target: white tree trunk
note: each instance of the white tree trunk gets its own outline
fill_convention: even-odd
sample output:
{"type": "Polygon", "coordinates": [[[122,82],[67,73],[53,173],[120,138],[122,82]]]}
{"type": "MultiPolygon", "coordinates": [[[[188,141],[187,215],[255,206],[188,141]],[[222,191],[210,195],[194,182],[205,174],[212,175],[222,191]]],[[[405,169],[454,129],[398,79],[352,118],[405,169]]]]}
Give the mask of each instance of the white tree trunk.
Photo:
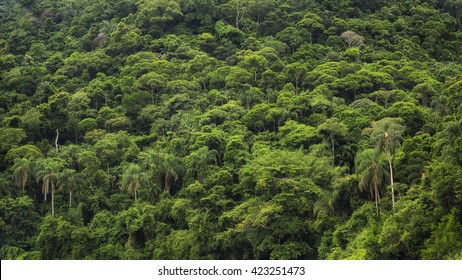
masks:
{"type": "Polygon", "coordinates": [[[56,133],[55,146],[56,151],[58,154],[58,145],[59,133],[59,129],[56,129],[56,133]]]}
{"type": "Polygon", "coordinates": [[[390,174],[391,189],[392,199],[392,205],[394,208],[395,203],[394,192],[394,183],[393,176],[392,159],[391,155],[388,151],[387,156],[389,164],[390,174]]]}
{"type": "Polygon", "coordinates": [[[54,216],[54,198],[55,186],[53,181],[52,184],[52,198],[51,202],[52,206],[52,216],[54,216]]]}

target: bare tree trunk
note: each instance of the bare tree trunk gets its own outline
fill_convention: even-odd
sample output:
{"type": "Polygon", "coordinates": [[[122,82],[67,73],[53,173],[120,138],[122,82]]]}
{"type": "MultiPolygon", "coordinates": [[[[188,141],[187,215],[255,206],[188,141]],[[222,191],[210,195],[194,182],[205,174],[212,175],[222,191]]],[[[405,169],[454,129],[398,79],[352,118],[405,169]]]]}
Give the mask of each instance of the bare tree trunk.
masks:
{"type": "Polygon", "coordinates": [[[59,129],[56,129],[56,133],[55,146],[56,151],[58,154],[58,145],[59,133],[59,129]]]}
{"type": "Polygon", "coordinates": [[[169,176],[165,175],[164,184],[165,182],[164,192],[165,192],[169,193],[170,191],[170,186],[169,182],[168,177],[169,176]]]}
{"type": "Polygon", "coordinates": [[[54,182],[50,183],[52,184],[52,198],[51,202],[52,208],[52,216],[54,216],[54,197],[55,187],[54,182]]]}
{"type": "Polygon", "coordinates": [[[72,206],[72,191],[70,191],[69,194],[70,194],[69,201],[69,208],[73,207],[72,206]]]}
{"type": "Polygon", "coordinates": [[[236,5],[236,13],[235,24],[237,29],[239,29],[239,25],[240,19],[239,20],[240,13],[239,6],[239,2],[237,2],[236,5]]]}
{"type": "Polygon", "coordinates": [[[392,164],[392,160],[390,152],[387,152],[387,156],[389,164],[390,174],[391,189],[392,199],[392,205],[394,208],[395,203],[394,192],[394,186],[393,173],[392,164]]]}

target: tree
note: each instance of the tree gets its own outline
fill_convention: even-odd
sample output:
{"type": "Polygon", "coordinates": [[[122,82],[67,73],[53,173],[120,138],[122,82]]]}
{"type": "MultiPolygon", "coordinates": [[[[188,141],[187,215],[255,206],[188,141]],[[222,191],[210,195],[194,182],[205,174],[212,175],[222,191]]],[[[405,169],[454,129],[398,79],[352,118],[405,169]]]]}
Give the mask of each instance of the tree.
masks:
{"type": "Polygon", "coordinates": [[[212,151],[206,146],[193,152],[185,158],[185,164],[187,169],[190,174],[202,184],[204,183],[204,177],[206,176],[209,169],[209,164],[215,162],[216,164],[216,151],[212,151]]]}
{"type": "Polygon", "coordinates": [[[139,158],[141,159],[143,166],[149,170],[149,174],[152,180],[159,180],[159,185],[164,187],[164,192],[169,193],[171,188],[171,184],[179,180],[180,176],[183,176],[184,169],[182,164],[181,159],[171,154],[158,152],[153,150],[148,150],[139,154],[139,158]]]}
{"type": "Polygon", "coordinates": [[[396,102],[385,112],[384,112],[383,116],[394,118],[401,118],[406,128],[406,134],[412,135],[420,131],[425,124],[430,120],[430,116],[429,112],[422,107],[411,102],[396,102]]]}
{"type": "Polygon", "coordinates": [[[147,91],[151,94],[152,100],[152,104],[157,104],[158,99],[159,95],[165,87],[167,83],[167,79],[162,75],[158,74],[154,72],[150,72],[141,76],[137,81],[135,85],[139,88],[147,91]]]}
{"type": "Polygon", "coordinates": [[[344,31],[340,36],[344,41],[347,44],[348,48],[354,48],[358,47],[362,45],[364,41],[364,37],[360,35],[353,31],[344,31]]]}
{"type": "Polygon", "coordinates": [[[0,128],[0,153],[6,152],[11,149],[17,147],[26,137],[26,135],[23,129],[17,128],[2,128],[4,127],[0,128]]]}
{"type": "Polygon", "coordinates": [[[27,158],[17,158],[14,160],[14,164],[11,168],[13,171],[13,179],[17,187],[22,189],[22,193],[24,196],[25,192],[25,187],[29,181],[32,174],[32,162],[27,158]]]}
{"type": "Polygon", "coordinates": [[[295,93],[298,94],[298,91],[299,85],[307,70],[306,66],[299,62],[295,62],[290,64],[285,67],[285,71],[290,78],[290,80],[294,82],[293,83],[295,87],[295,93]]]}
{"type": "Polygon", "coordinates": [[[77,178],[76,180],[77,175],[75,170],[73,169],[65,168],[58,176],[57,181],[57,185],[61,191],[66,189],[69,193],[69,208],[73,207],[72,206],[72,202],[73,194],[75,190],[77,183],[77,178]]]}
{"type": "Polygon", "coordinates": [[[56,188],[58,178],[60,173],[63,168],[63,163],[61,160],[52,158],[41,159],[41,160],[37,162],[37,166],[35,170],[36,177],[38,182],[42,181],[42,192],[44,195],[44,200],[47,201],[47,196],[50,191],[51,186],[51,197],[52,215],[53,217],[55,212],[54,210],[54,206],[55,186],[56,188]]]}
{"type": "Polygon", "coordinates": [[[164,178],[164,192],[169,193],[170,193],[171,188],[171,184],[177,181],[183,173],[183,167],[179,158],[171,154],[165,154],[165,155],[163,159],[162,171],[164,178]]]}
{"type": "Polygon", "coordinates": [[[28,144],[9,150],[5,157],[6,161],[14,161],[14,159],[19,158],[37,159],[43,156],[41,151],[35,146],[30,144],[28,144]]]}
{"type": "Polygon", "coordinates": [[[161,0],[143,0],[139,6],[139,10],[137,14],[136,22],[138,26],[151,29],[157,31],[156,33],[162,35],[165,31],[169,23],[182,16],[179,4],[175,1],[161,0]]]}
{"type": "Polygon", "coordinates": [[[259,79],[262,73],[266,70],[268,63],[267,59],[262,55],[255,53],[251,53],[247,55],[243,58],[243,59],[239,64],[241,67],[252,73],[255,82],[259,79]]]}
{"type": "Polygon", "coordinates": [[[366,149],[357,155],[355,164],[356,166],[356,173],[359,177],[359,187],[362,191],[369,189],[371,197],[373,197],[375,202],[376,210],[376,215],[379,216],[380,190],[384,183],[386,174],[387,174],[384,159],[381,153],[379,153],[374,149],[366,149]]]}
{"type": "Polygon", "coordinates": [[[244,69],[238,66],[236,66],[231,68],[228,74],[225,79],[226,87],[228,88],[235,89],[250,88],[253,81],[253,74],[244,69]]]}
{"type": "Polygon", "coordinates": [[[2,259],[5,259],[5,251],[6,247],[17,247],[26,250],[32,245],[31,243],[34,239],[39,225],[41,221],[41,218],[37,212],[32,198],[28,196],[23,196],[16,198],[4,196],[0,199],[0,213],[1,229],[0,248],[2,248],[2,259]]]}
{"type": "Polygon", "coordinates": [[[385,118],[373,123],[371,137],[376,144],[376,147],[378,151],[385,153],[389,166],[389,173],[391,186],[392,200],[392,205],[395,206],[394,190],[393,169],[392,164],[393,156],[396,150],[400,145],[402,139],[402,135],[404,131],[404,126],[398,123],[397,119],[388,118],[385,118]]]}
{"type": "Polygon", "coordinates": [[[283,147],[289,148],[289,147],[297,149],[301,147],[307,148],[321,140],[317,131],[314,127],[302,124],[292,120],[287,120],[283,126],[279,128],[280,142],[283,147]]]}
{"type": "Polygon", "coordinates": [[[309,13],[305,15],[303,19],[298,22],[297,25],[298,27],[305,28],[309,30],[309,35],[310,39],[309,40],[310,44],[313,44],[313,33],[315,30],[319,30],[323,31],[325,28],[323,24],[321,23],[322,19],[318,15],[311,13],[309,13]]]}
{"type": "Polygon", "coordinates": [[[462,167],[462,160],[460,157],[461,151],[460,146],[460,142],[462,134],[462,119],[454,119],[456,120],[445,122],[445,129],[441,132],[438,135],[441,140],[438,149],[441,149],[442,156],[449,162],[462,167]]]}
{"type": "Polygon", "coordinates": [[[432,232],[432,236],[425,241],[425,248],[422,252],[423,258],[432,260],[437,259],[451,259],[453,260],[462,257],[461,251],[462,249],[462,237],[460,234],[462,227],[457,218],[457,212],[456,208],[452,208],[451,212],[445,216],[441,218],[441,220],[432,232]]]}
{"type": "Polygon", "coordinates": [[[147,184],[148,180],[147,174],[141,171],[141,169],[139,165],[132,163],[128,165],[128,166],[123,173],[122,176],[121,184],[123,188],[127,188],[128,192],[134,195],[135,202],[137,202],[137,194],[142,187],[147,184]]]}
{"type": "Polygon", "coordinates": [[[284,29],[276,34],[276,39],[277,39],[285,43],[290,47],[290,50],[293,54],[297,48],[302,44],[304,40],[302,35],[300,31],[296,28],[291,26],[284,29]]]}
{"type": "Polygon", "coordinates": [[[232,169],[238,170],[238,168],[245,164],[250,157],[247,146],[244,141],[243,137],[236,135],[229,139],[226,145],[226,151],[224,154],[224,158],[225,166],[230,166],[234,168],[232,169]]]}
{"type": "MultiPolygon", "coordinates": [[[[431,227],[435,225],[435,219],[432,212],[427,210],[430,205],[426,203],[427,198],[423,199],[418,198],[411,200],[400,200],[396,205],[394,214],[387,217],[383,223],[381,231],[378,235],[379,239],[380,251],[382,252],[385,259],[420,259],[421,250],[423,249],[425,239],[430,236],[431,227]]],[[[443,245],[442,242],[437,245],[443,245]]]]}
{"type": "Polygon", "coordinates": [[[344,137],[348,134],[348,129],[346,125],[338,120],[336,117],[328,119],[325,122],[318,126],[318,131],[322,134],[329,140],[330,140],[332,148],[332,165],[334,165],[335,161],[335,142],[336,138],[344,137]]]}

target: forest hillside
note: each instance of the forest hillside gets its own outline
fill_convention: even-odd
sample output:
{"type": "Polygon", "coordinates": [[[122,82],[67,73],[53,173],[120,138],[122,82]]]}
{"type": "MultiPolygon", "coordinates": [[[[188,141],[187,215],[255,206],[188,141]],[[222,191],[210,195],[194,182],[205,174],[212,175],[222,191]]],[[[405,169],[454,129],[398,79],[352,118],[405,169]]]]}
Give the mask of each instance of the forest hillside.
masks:
{"type": "Polygon", "coordinates": [[[103,0],[0,0],[0,259],[462,259],[462,0],[103,0]]]}

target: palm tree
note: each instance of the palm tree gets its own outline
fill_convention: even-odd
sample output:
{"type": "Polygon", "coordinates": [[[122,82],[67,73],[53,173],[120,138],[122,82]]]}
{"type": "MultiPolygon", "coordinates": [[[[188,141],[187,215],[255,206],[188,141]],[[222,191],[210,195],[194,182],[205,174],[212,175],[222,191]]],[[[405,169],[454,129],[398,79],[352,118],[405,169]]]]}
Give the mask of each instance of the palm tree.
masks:
{"type": "Polygon", "coordinates": [[[375,149],[366,149],[357,155],[356,160],[356,172],[359,177],[359,187],[362,191],[369,189],[371,197],[375,200],[377,216],[379,216],[380,193],[380,189],[385,181],[385,178],[387,174],[386,167],[386,163],[384,159],[382,154],[377,152],[375,149]]]}
{"type": "Polygon", "coordinates": [[[389,118],[385,118],[373,123],[372,128],[371,138],[375,141],[377,150],[381,152],[385,153],[389,166],[389,172],[391,187],[392,201],[392,205],[395,206],[394,191],[394,184],[392,162],[394,153],[399,146],[402,139],[402,135],[404,131],[404,127],[398,123],[397,119],[389,118]]]}
{"type": "Polygon", "coordinates": [[[42,181],[42,192],[44,195],[44,200],[47,201],[47,196],[49,192],[51,186],[51,192],[52,202],[51,200],[52,208],[52,216],[54,216],[54,200],[55,188],[57,184],[58,177],[62,168],[63,168],[63,163],[59,160],[50,158],[46,158],[39,161],[37,166],[35,170],[36,177],[38,182],[42,181]]]}
{"type": "Polygon", "coordinates": [[[74,144],[70,144],[70,145],[63,146],[61,147],[60,156],[63,160],[65,160],[68,166],[76,170],[79,170],[79,166],[78,162],[79,160],[79,155],[82,151],[82,147],[74,144]]]}
{"type": "Polygon", "coordinates": [[[25,187],[28,182],[31,175],[32,175],[31,162],[29,159],[25,158],[17,158],[14,160],[14,164],[11,168],[13,171],[13,179],[18,188],[22,189],[23,196],[25,193],[25,187]]]}
{"type": "Polygon", "coordinates": [[[162,169],[164,177],[164,192],[169,193],[172,182],[174,182],[178,181],[184,170],[184,169],[179,158],[173,155],[169,154],[165,154],[165,156],[163,162],[163,167],[162,169]]]}
{"type": "Polygon", "coordinates": [[[67,190],[69,193],[69,207],[72,207],[72,197],[77,183],[76,178],[76,172],[74,169],[70,169],[66,168],[58,175],[57,185],[58,185],[60,190],[67,190]]]}
{"type": "Polygon", "coordinates": [[[163,158],[166,156],[162,153],[157,152],[154,150],[148,150],[139,154],[139,159],[141,160],[143,168],[147,169],[149,171],[150,175],[154,177],[159,170],[159,169],[162,164],[163,158]]]}
{"type": "Polygon", "coordinates": [[[105,20],[101,22],[101,26],[99,32],[100,32],[99,35],[104,35],[109,37],[115,29],[116,28],[116,24],[114,22],[106,20],[105,20]]]}
{"type": "Polygon", "coordinates": [[[339,218],[344,214],[343,211],[345,210],[342,206],[342,196],[341,198],[342,193],[340,188],[332,188],[330,189],[323,189],[319,194],[319,196],[314,205],[313,211],[317,218],[317,224],[322,227],[328,223],[330,219],[335,219],[339,218]]]}
{"type": "Polygon", "coordinates": [[[140,166],[134,163],[131,163],[126,169],[123,173],[121,183],[123,188],[127,188],[129,193],[133,194],[134,196],[135,202],[137,202],[137,194],[142,186],[147,184],[148,180],[148,177],[146,173],[141,171],[141,170],[140,166]]]}

